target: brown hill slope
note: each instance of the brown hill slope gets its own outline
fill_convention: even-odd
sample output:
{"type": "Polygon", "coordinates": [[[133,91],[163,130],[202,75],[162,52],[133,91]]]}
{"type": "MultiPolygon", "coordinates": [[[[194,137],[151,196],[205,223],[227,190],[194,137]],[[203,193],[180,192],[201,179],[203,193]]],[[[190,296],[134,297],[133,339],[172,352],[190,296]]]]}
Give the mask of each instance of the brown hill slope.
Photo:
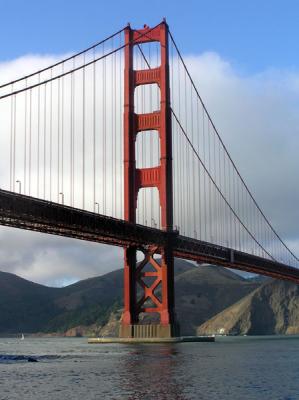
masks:
{"type": "Polygon", "coordinates": [[[199,266],[177,276],[175,280],[176,296],[176,304],[177,316],[181,326],[182,333],[186,335],[191,335],[196,333],[196,328],[201,324],[256,289],[260,284],[255,282],[251,282],[232,272],[222,267],[210,266],[199,266]]]}
{"type": "Polygon", "coordinates": [[[273,280],[267,283],[233,305],[204,323],[197,330],[197,334],[215,334],[219,333],[232,334],[265,335],[264,334],[299,334],[299,286],[291,283],[273,280]]]}

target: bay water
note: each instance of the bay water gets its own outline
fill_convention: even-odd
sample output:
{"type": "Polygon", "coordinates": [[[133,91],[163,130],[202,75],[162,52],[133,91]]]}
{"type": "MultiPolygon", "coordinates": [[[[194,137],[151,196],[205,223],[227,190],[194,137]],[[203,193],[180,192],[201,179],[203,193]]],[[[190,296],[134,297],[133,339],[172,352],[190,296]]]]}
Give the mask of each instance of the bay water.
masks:
{"type": "Polygon", "coordinates": [[[45,399],[50,400],[90,400],[94,399],[137,400],[185,400],[189,399],[204,400],[299,400],[299,336],[262,337],[217,337],[215,343],[147,344],[132,345],[114,344],[88,344],[86,338],[26,338],[22,340],[15,338],[0,338],[0,400],[38,400],[45,399]]]}

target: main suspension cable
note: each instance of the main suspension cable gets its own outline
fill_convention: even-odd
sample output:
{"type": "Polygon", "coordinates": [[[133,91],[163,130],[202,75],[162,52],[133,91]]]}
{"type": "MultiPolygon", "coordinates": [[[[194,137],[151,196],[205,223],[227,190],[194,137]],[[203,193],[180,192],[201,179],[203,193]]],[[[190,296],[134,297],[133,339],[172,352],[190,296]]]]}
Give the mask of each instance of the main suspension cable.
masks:
{"type": "Polygon", "coordinates": [[[12,81],[8,82],[4,84],[0,85],[0,89],[14,84],[40,74],[46,71],[50,70],[75,58],[89,51],[94,49],[102,44],[107,41],[120,34],[124,31],[125,27],[124,28],[104,39],[83,50],[53,64],[49,66],[32,73],[12,81]]]}

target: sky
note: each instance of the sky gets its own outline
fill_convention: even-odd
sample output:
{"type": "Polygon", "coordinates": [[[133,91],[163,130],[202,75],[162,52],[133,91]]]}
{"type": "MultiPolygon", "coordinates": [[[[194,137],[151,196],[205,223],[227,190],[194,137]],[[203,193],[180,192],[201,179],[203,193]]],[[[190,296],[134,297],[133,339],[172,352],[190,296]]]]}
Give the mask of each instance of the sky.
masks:
{"type": "Polygon", "coordinates": [[[239,66],[245,72],[256,72],[269,67],[295,69],[298,64],[298,17],[299,5],[296,0],[263,0],[239,0],[215,1],[189,0],[185,1],[169,0],[152,0],[148,2],[138,1],[64,0],[46,0],[42,1],[34,0],[2,0],[0,22],[1,48],[0,60],[4,61],[27,53],[40,54],[54,54],[65,53],[84,48],[89,44],[97,41],[124,26],[129,22],[136,28],[140,27],[145,23],[149,25],[156,24],[165,16],[180,46],[187,53],[199,53],[212,50],[239,66]]]}
{"type": "MultiPolygon", "coordinates": [[[[82,49],[116,31],[130,22],[133,27],[140,28],[145,23],[151,26],[156,24],[165,17],[199,87],[200,91],[221,134],[242,174],[274,226],[292,248],[299,253],[298,210],[299,190],[294,183],[298,177],[299,163],[297,156],[299,144],[299,63],[298,40],[299,28],[298,19],[299,3],[295,1],[179,1],[154,1],[149,2],[125,1],[104,2],[100,1],[15,1],[1,1],[0,32],[1,37],[0,56],[0,75],[5,76],[8,72],[16,77],[25,72],[35,71],[37,67],[82,49]]],[[[33,281],[49,285],[61,286],[77,280],[105,273],[122,265],[122,254],[121,249],[4,228],[0,228],[0,269],[17,274],[33,281]]]]}

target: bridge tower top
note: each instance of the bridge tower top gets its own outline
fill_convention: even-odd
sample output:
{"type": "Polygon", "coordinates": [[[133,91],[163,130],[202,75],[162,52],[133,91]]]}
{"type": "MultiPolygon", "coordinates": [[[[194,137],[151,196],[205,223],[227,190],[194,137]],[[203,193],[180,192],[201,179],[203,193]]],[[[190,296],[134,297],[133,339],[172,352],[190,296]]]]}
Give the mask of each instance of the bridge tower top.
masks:
{"type": "Polygon", "coordinates": [[[172,230],[173,224],[173,188],[172,165],[172,137],[171,118],[169,72],[168,35],[168,25],[164,21],[154,28],[145,27],[140,30],[133,30],[129,25],[125,30],[125,61],[124,84],[124,196],[124,216],[126,220],[134,223],[136,219],[136,213],[138,192],[141,188],[152,187],[158,187],[161,210],[161,224],[163,230],[172,230]],[[149,130],[157,130],[160,138],[160,165],[152,168],[136,168],[135,149],[135,143],[137,135],[149,130]],[[146,114],[136,114],[134,110],[134,93],[137,86],[157,83],[160,89],[160,110],[146,114]],[[154,41],[159,42],[161,51],[161,64],[156,68],[133,70],[133,46],[154,41]]]}

